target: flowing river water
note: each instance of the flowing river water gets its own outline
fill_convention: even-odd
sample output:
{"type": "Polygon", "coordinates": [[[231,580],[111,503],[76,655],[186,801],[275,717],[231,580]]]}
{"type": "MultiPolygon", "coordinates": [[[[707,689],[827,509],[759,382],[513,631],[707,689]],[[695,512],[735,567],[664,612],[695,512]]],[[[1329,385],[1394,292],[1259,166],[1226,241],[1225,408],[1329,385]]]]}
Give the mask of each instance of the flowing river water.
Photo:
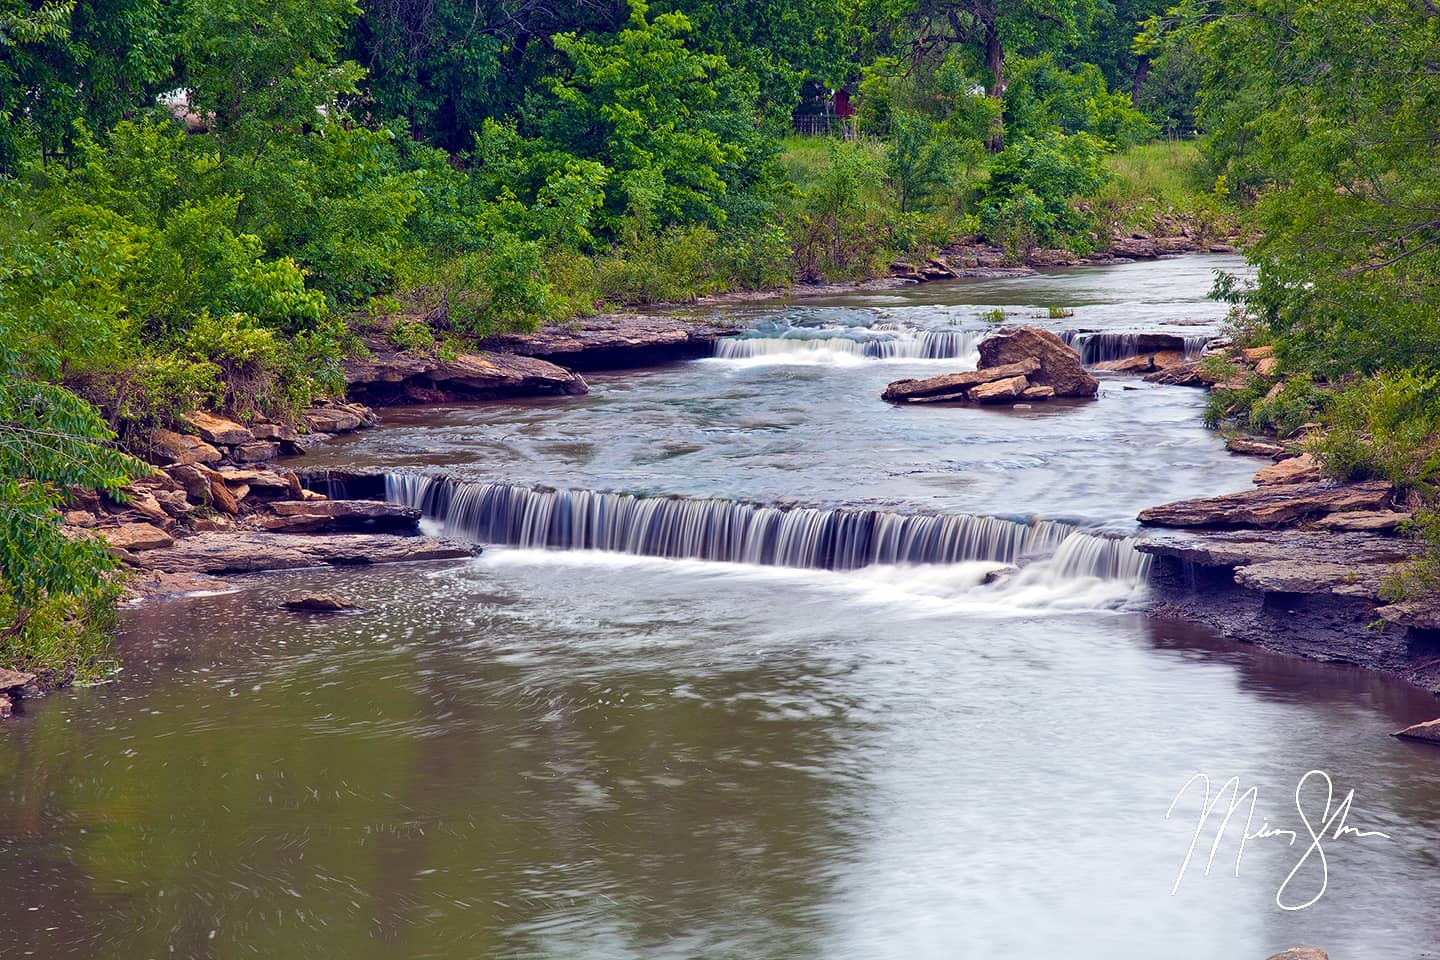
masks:
{"type": "Polygon", "coordinates": [[[122,613],[117,681],[45,699],[0,731],[0,926],[8,954],[55,958],[954,958],[1256,958],[1305,941],[1353,958],[1440,956],[1440,754],[1386,735],[1437,710],[1425,692],[1359,670],[1283,658],[1142,615],[1145,566],[1126,541],[1142,506],[1245,487],[1256,462],[1231,455],[1199,423],[1201,392],[1105,377],[1098,401],[1003,409],[886,406],[877,397],[887,381],[969,366],[989,310],[1065,332],[1094,359],[1126,352],[1126,333],[1167,330],[1200,342],[1217,332],[1224,309],[1204,299],[1214,269],[1238,266],[1231,258],[1192,258],[726,308],[753,329],[706,360],[592,376],[588,397],[386,412],[383,426],[315,449],[306,463],[390,470],[389,496],[425,507],[432,527],[490,545],[475,561],[248,576],[229,594],[152,603],[122,613]],[[1254,821],[1301,837],[1255,837],[1240,850],[1246,806],[1204,876],[1220,806],[1176,888],[1201,808],[1199,786],[1172,802],[1197,771],[1259,788],[1254,821]],[[1389,836],[1331,835],[1285,884],[1325,817],[1315,769],[1355,796],[1347,825],[1389,836]],[[326,618],[278,611],[280,599],[315,590],[343,593],[364,612],[326,618]]]}

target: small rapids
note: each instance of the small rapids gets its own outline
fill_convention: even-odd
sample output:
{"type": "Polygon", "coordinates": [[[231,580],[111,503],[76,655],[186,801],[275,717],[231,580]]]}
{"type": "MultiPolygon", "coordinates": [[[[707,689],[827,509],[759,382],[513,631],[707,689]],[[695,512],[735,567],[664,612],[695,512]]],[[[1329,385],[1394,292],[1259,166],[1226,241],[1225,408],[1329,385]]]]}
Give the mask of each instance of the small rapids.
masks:
{"type": "MultiPolygon", "coordinates": [[[[1092,535],[1062,521],[1022,521],[960,514],[906,514],[879,510],[783,508],[719,499],[685,499],[573,490],[534,489],[511,484],[470,482],[394,472],[386,477],[387,499],[418,508],[428,520],[440,522],[446,534],[482,544],[512,547],[530,551],[590,551],[659,559],[846,572],[869,568],[866,577],[906,582],[906,592],[925,587],[968,589],[996,584],[998,592],[1094,597],[1093,587],[1103,583],[1104,606],[1123,601],[1148,578],[1149,558],[1136,550],[1132,540],[1092,535]]],[[[1036,605],[1051,605],[1038,596],[1036,605]]]]}
{"type": "Polygon", "coordinates": [[[972,356],[987,332],[978,330],[902,332],[863,337],[835,335],[833,331],[822,332],[794,330],[778,336],[724,338],[716,342],[714,358],[724,360],[769,360],[773,362],[786,362],[864,360],[924,360],[957,359],[972,356]]]}
{"type": "Polygon", "coordinates": [[[1124,359],[1169,349],[1176,340],[1183,342],[1183,354],[1186,360],[1198,358],[1208,343],[1215,338],[1211,335],[1191,335],[1173,338],[1169,336],[1139,333],[1117,333],[1068,330],[1060,334],[1062,340],[1078,352],[1082,363],[1087,366],[1124,359]]]}

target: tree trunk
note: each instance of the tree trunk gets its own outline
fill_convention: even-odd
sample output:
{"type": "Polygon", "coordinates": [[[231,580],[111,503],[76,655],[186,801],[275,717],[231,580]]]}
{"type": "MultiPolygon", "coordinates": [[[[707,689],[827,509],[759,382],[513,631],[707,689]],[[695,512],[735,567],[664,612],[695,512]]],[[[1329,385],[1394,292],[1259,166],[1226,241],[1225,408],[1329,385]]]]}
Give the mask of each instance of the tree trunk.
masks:
{"type": "Polygon", "coordinates": [[[1133,108],[1139,109],[1144,85],[1151,68],[1151,60],[1148,54],[1139,54],[1133,77],[1131,95],[1133,108]]]}
{"type": "MultiPolygon", "coordinates": [[[[984,23],[985,35],[985,66],[992,75],[992,84],[987,92],[988,96],[998,101],[1003,101],[1006,89],[1006,81],[1004,71],[1004,52],[999,33],[998,24],[992,8],[991,15],[984,23]]],[[[998,114],[992,124],[991,131],[986,143],[987,149],[993,152],[1000,152],[1004,146],[1003,120],[998,114]]]]}

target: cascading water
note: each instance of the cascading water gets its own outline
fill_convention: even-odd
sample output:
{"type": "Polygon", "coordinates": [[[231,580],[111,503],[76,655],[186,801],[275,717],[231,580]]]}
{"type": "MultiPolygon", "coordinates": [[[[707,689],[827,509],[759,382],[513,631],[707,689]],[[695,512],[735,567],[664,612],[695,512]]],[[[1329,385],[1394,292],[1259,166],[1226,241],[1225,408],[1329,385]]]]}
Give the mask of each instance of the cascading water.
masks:
{"type": "Polygon", "coordinates": [[[984,331],[921,331],[878,337],[818,336],[811,333],[786,335],[774,337],[742,337],[722,339],[716,343],[714,356],[719,359],[746,359],[786,357],[797,355],[826,353],[881,360],[902,359],[952,359],[966,357],[975,353],[978,343],[986,335],[984,331]]]}
{"type": "Polygon", "coordinates": [[[1067,330],[1060,334],[1062,340],[1078,352],[1082,363],[1088,366],[1100,363],[1126,359],[1144,354],[1180,347],[1186,360],[1199,357],[1213,337],[1209,335],[1188,335],[1183,337],[1142,333],[1119,333],[1067,330]]]}
{"type": "Polygon", "coordinates": [[[717,499],[693,500],[574,490],[536,489],[501,483],[478,483],[400,473],[386,475],[387,499],[418,508],[427,518],[441,521],[447,533],[481,543],[534,549],[610,551],[642,556],[844,571],[875,565],[951,564],[980,561],[1008,564],[1046,557],[1047,578],[1108,580],[1140,584],[1148,574],[1148,558],[1136,551],[1131,540],[1093,536],[1058,520],[1022,522],[984,516],[907,514],[873,510],[781,508],[717,499]]]}

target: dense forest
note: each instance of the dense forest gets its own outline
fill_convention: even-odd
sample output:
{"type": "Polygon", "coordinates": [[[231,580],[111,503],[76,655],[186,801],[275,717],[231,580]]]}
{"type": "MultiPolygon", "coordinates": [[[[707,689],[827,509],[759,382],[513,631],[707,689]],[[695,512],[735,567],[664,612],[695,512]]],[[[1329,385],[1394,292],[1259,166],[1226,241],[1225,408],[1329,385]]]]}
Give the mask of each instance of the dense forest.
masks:
{"type": "MultiPolygon", "coordinates": [[[[1216,235],[1238,229],[1259,277],[1253,284],[1220,278],[1241,343],[1274,345],[1280,376],[1215,391],[1211,419],[1290,435],[1305,428],[1335,475],[1385,477],[1428,503],[1440,475],[1440,9],[1430,0],[1288,0],[718,0],[471,0],[374,0],[0,0],[0,663],[96,670],[116,585],[104,545],[63,534],[59,509],[72,486],[120,492],[144,466],[131,456],[148,432],[198,408],[285,418],[320,396],[343,393],[342,359],[365,350],[358,333],[379,328],[397,348],[444,351],[458,340],[570,320],[616,305],[679,300],[730,289],[863,278],[961,241],[989,242],[1022,261],[1035,249],[1101,250],[1110,237],[1173,217],[1216,235]],[[805,116],[821,117],[828,136],[796,136],[805,116]]],[[[1434,590],[1435,563],[1417,565],[1396,591],[1434,590]]],[[[1440,518],[1419,524],[1440,554],[1440,518]]]]}

